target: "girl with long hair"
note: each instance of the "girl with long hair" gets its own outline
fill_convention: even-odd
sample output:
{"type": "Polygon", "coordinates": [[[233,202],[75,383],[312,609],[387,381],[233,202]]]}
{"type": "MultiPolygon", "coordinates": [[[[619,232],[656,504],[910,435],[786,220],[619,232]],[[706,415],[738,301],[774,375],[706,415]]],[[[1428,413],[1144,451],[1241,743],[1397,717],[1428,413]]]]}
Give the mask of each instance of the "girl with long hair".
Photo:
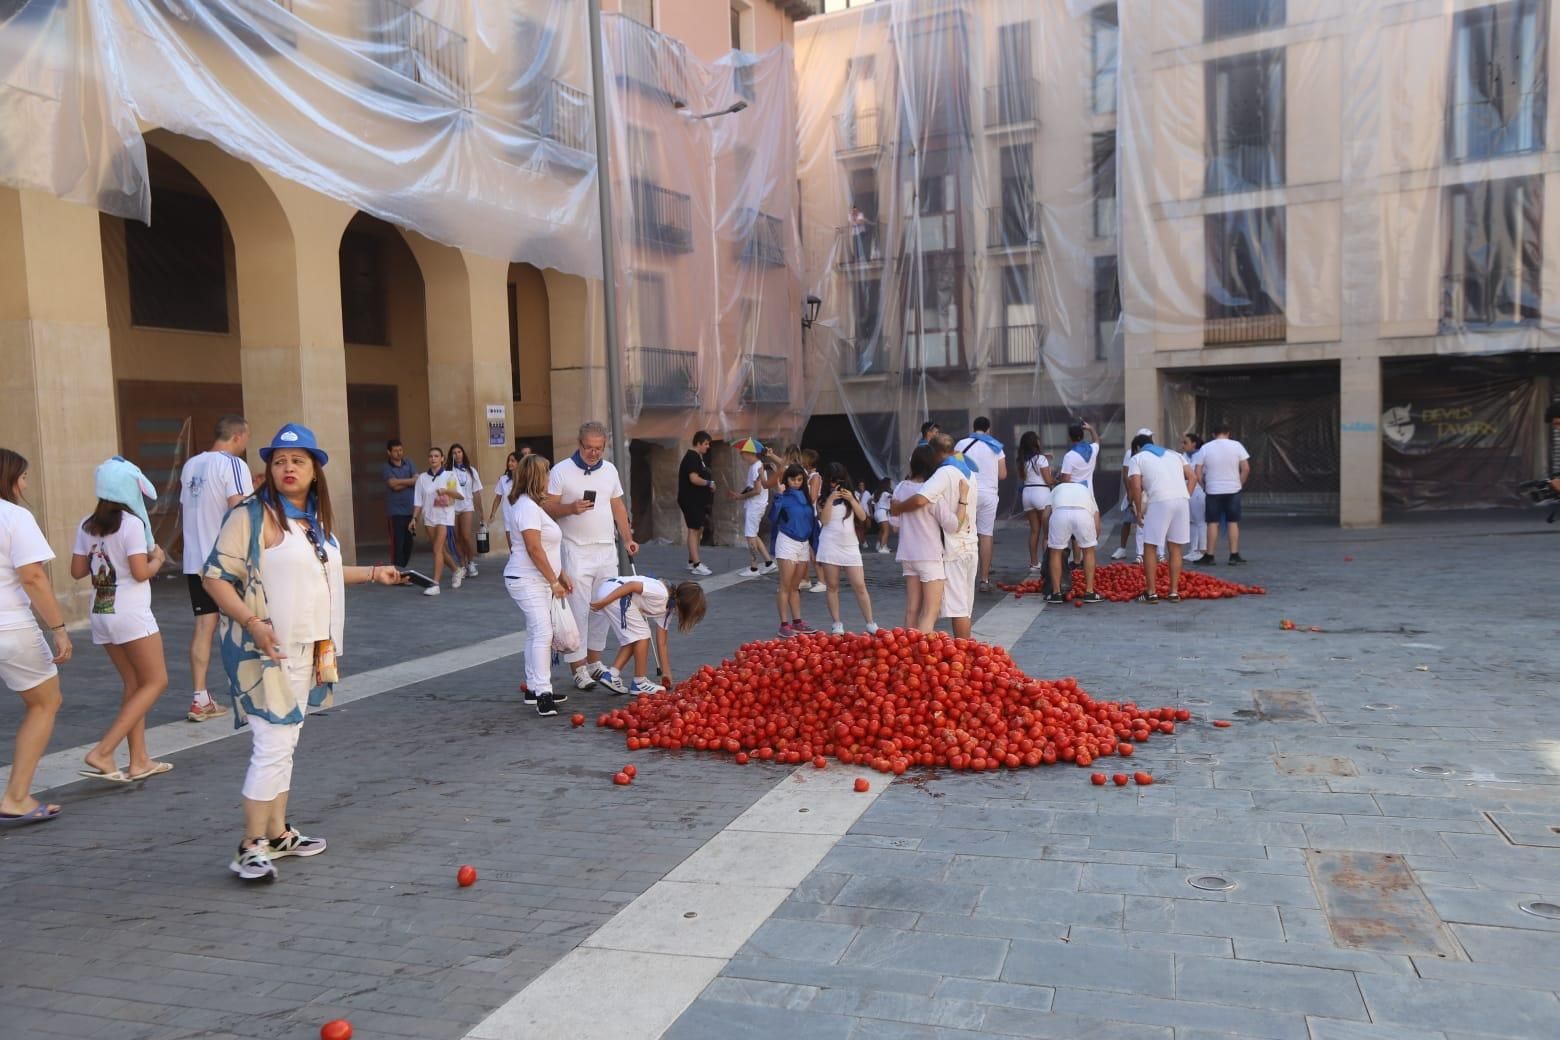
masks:
{"type": "Polygon", "coordinates": [[[635,672],[625,690],[636,695],[661,693],[675,684],[670,656],[668,630],[674,615],[679,633],[689,633],[705,616],[707,609],[705,593],[697,582],[668,583],[646,576],[629,575],[605,579],[597,584],[590,607],[592,611],[605,613],[621,645],[610,673],[619,678],[632,660],[635,672]],[[649,648],[653,639],[661,668],[660,683],[652,682],[648,675],[649,648]]]}
{"type": "MultiPolygon", "coordinates": [[[[460,496],[458,480],[445,466],[444,452],[439,447],[431,447],[428,453],[428,469],[417,476],[414,497],[414,511],[410,526],[414,533],[420,520],[425,525],[431,538],[433,557],[433,584],[423,591],[425,596],[440,595],[440,584],[447,557],[453,555],[446,533],[455,525],[455,508],[460,496]]],[[[455,558],[452,563],[452,588],[460,588],[465,574],[459,560],[455,558]]]]}
{"type": "Polygon", "coordinates": [[[54,595],[44,566],[54,556],[32,513],[24,506],[29,466],[27,459],[16,452],[0,447],[0,680],[22,699],[25,711],[17,731],[9,776],[0,803],[0,829],[52,821],[62,812],[59,804],[41,804],[29,793],[37,766],[46,749],[62,699],[56,666],[69,661],[74,653],[60,605],[54,595]],[[54,641],[52,650],[43,634],[46,627],[54,641]]]}
{"type": "Polygon", "coordinates": [[[172,770],[172,763],[151,760],[146,746],[144,718],[168,685],[162,638],[151,607],[151,580],[165,563],[165,554],[151,536],[143,499],[156,500],[156,491],[136,466],[117,457],[102,464],[96,474],[97,506],[78,526],[69,571],[75,580],[91,577],[94,594],[90,623],[94,643],[103,646],[123,685],[120,709],[99,742],[85,754],[82,776],[109,783],[130,783],[172,770]],[[122,771],[115,762],[120,743],[128,743],[128,768],[122,771]]]}
{"type": "Polygon", "coordinates": [[[509,537],[509,524],[511,508],[511,494],[514,488],[519,467],[519,458],[515,452],[509,452],[505,462],[505,471],[496,484],[494,491],[494,500],[489,510],[486,523],[490,527],[494,524],[495,516],[502,510],[504,536],[506,540],[506,550],[513,552],[513,545],[509,537]]]}
{"type": "Polygon", "coordinates": [[[259,454],[266,467],[257,491],[229,511],[203,574],[204,586],[224,616],[220,631],[222,655],[238,720],[246,720],[252,739],[250,762],[242,788],[244,831],[229,869],[246,882],[277,877],[273,859],[292,856],[307,857],[325,852],[326,840],[304,835],[288,821],[287,810],[295,749],[308,711],[329,706],[338,677],[338,659],[344,654],[345,584],[397,585],[404,580],[395,566],[344,566],[334,530],[334,516],[325,473],[328,457],[309,428],[289,422],[259,454]]]}
{"type": "Polygon", "coordinates": [[[545,512],[550,465],[547,459],[533,453],[520,460],[505,499],[506,534],[512,550],[504,572],[506,590],[525,616],[526,635],[524,700],[534,704],[539,716],[557,715],[556,703],[568,700],[567,692],[555,693],[550,679],[553,632],[551,611],[553,599],[567,599],[574,585],[562,567],[562,530],[556,521],[545,512]]]}
{"type": "Polygon", "coordinates": [[[1044,546],[1052,483],[1049,459],[1042,451],[1039,435],[1034,431],[1027,431],[1020,439],[1019,448],[1021,487],[1021,502],[1029,524],[1029,570],[1035,573],[1044,569],[1041,553],[1044,546]]]}
{"type": "Polygon", "coordinates": [[[856,524],[867,521],[868,515],[859,498],[852,492],[849,472],[843,464],[836,462],[828,466],[827,480],[829,489],[819,504],[818,518],[821,530],[815,559],[827,588],[827,607],[831,618],[833,634],[843,634],[844,626],[841,620],[839,586],[842,575],[849,583],[869,633],[877,632],[871,601],[865,585],[863,565],[856,524]]]}
{"type": "Polygon", "coordinates": [[[471,577],[478,575],[475,529],[476,518],[481,515],[481,493],[483,486],[477,469],[471,464],[463,446],[457,442],[450,446],[447,456],[447,465],[455,477],[462,497],[455,502],[455,538],[457,545],[455,563],[456,568],[464,567],[465,575],[471,577]]]}
{"type": "Polygon", "coordinates": [[[801,616],[799,587],[819,538],[818,516],[806,491],[806,472],[800,464],[792,463],[783,472],[782,488],[770,508],[770,551],[779,565],[779,580],[777,592],[777,609],[780,616],[779,635],[784,638],[811,630],[801,616]]]}
{"type": "MultiPolygon", "coordinates": [[[[943,531],[953,532],[964,524],[966,510],[962,501],[954,517],[945,516],[941,506],[906,510],[897,514],[899,536],[898,557],[906,583],[906,627],[929,633],[933,631],[941,610],[946,578],[943,550],[943,531]]],[[[930,445],[921,445],[912,452],[908,477],[897,486],[892,496],[893,502],[906,502],[918,495],[937,467],[936,457],[930,445]]]]}

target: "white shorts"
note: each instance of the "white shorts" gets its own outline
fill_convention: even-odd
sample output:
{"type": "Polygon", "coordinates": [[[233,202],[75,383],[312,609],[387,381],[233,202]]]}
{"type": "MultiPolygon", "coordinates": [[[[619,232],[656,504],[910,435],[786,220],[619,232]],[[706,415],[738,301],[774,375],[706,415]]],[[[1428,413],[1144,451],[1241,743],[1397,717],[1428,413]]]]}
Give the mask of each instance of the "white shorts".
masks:
{"type": "Polygon", "coordinates": [[[25,628],[0,630],[0,679],[13,692],[26,692],[41,685],[59,673],[53,662],[53,652],[41,629],[34,624],[25,628]]]}
{"type": "Polygon", "coordinates": [[[890,513],[888,509],[883,508],[876,510],[874,515],[876,523],[880,525],[890,522],[890,513]]]}
{"type": "Polygon", "coordinates": [[[94,645],[122,645],[159,633],[159,628],[151,610],[147,608],[126,613],[118,612],[111,614],[94,614],[89,617],[94,645]]]}
{"type": "Polygon", "coordinates": [[[806,563],[810,560],[811,547],[809,542],[796,540],[780,532],[776,538],[774,553],[776,559],[794,562],[806,563]]]}
{"type": "Polygon", "coordinates": [[[743,534],[745,538],[752,538],[758,536],[768,505],[753,498],[744,505],[743,534]]]}
{"type": "Polygon", "coordinates": [[[967,618],[972,617],[978,557],[972,556],[948,558],[944,563],[946,581],[942,603],[941,616],[945,618],[967,618]]]}
{"type": "Polygon", "coordinates": [[[923,582],[946,581],[946,575],[945,566],[942,560],[930,561],[900,561],[903,576],[923,582]]]}
{"type": "Polygon", "coordinates": [[[1022,506],[1025,511],[1037,511],[1049,508],[1051,496],[1051,489],[1043,485],[1025,486],[1022,492],[1022,506]]]}
{"type": "Polygon", "coordinates": [[[423,522],[428,528],[439,527],[450,527],[454,525],[455,511],[453,507],[432,507],[424,510],[422,517],[423,522]]]}
{"type": "Polygon", "coordinates": [[[1190,518],[1189,501],[1185,499],[1151,502],[1147,504],[1145,517],[1142,524],[1144,545],[1153,545],[1163,550],[1167,543],[1184,545],[1190,541],[1190,518]]]}
{"type": "Polygon", "coordinates": [[[1093,548],[1097,545],[1096,514],[1083,507],[1059,507],[1052,510],[1047,533],[1047,548],[1064,551],[1071,540],[1076,539],[1079,549],[1093,548]]]}
{"type": "MultiPolygon", "coordinates": [[[[621,647],[650,638],[650,623],[631,596],[622,597],[610,604],[600,613],[606,616],[621,647]]],[[[595,598],[600,599],[613,592],[619,586],[614,582],[601,582],[595,589],[595,598]]]]}
{"type": "Polygon", "coordinates": [[[976,533],[980,536],[993,536],[998,508],[998,500],[996,490],[988,493],[986,489],[981,488],[976,503],[976,533]]]}

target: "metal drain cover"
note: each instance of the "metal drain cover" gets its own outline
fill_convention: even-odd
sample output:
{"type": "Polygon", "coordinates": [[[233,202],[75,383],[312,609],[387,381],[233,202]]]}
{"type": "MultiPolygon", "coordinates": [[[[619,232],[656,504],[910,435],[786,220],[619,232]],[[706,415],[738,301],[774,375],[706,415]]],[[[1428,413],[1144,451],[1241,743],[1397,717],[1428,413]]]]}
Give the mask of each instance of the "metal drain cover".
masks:
{"type": "Polygon", "coordinates": [[[1448,767],[1436,765],[1424,765],[1411,768],[1411,772],[1417,775],[1431,777],[1449,777],[1455,775],[1455,770],[1448,767]]]}
{"type": "Polygon", "coordinates": [[[1398,705],[1392,703],[1382,702],[1373,702],[1362,705],[1364,710],[1375,711],[1388,711],[1397,709],[1398,705]]]}
{"type": "Polygon", "coordinates": [[[1237,887],[1235,882],[1217,875],[1204,875],[1188,878],[1188,884],[1192,887],[1206,891],[1229,891],[1237,887]]]}
{"type": "Polygon", "coordinates": [[[684,919],[693,919],[699,916],[696,911],[688,911],[683,914],[684,919]]]}
{"type": "Polygon", "coordinates": [[[1520,910],[1531,915],[1551,919],[1560,919],[1560,904],[1542,901],[1530,901],[1519,904],[1520,910]]]}

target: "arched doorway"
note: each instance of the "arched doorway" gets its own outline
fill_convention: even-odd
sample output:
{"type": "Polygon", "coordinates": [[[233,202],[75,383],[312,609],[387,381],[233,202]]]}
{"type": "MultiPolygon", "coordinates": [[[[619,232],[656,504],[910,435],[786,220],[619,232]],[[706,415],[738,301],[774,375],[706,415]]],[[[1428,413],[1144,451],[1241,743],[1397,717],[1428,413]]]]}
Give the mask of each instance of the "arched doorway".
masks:
{"type": "Polygon", "coordinates": [[[541,270],[529,264],[510,263],[507,280],[509,339],[514,426],[512,435],[515,445],[527,444],[535,451],[555,461],[552,420],[551,389],[553,351],[550,304],[546,280],[541,270]]]}

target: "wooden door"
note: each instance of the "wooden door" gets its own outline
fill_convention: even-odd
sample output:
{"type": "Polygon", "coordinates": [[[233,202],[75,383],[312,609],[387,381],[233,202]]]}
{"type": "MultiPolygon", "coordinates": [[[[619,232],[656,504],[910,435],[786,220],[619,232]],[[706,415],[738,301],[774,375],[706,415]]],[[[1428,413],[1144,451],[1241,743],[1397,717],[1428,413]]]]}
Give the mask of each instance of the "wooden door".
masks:
{"type": "MultiPolygon", "coordinates": [[[[385,486],[381,478],[381,470],[386,458],[385,445],[390,438],[398,436],[399,426],[398,389],[393,385],[348,384],[347,391],[351,468],[353,476],[351,494],[354,507],[356,544],[361,559],[365,547],[387,547],[389,536],[385,486]]],[[[339,497],[345,489],[338,489],[333,493],[339,497]]]]}

